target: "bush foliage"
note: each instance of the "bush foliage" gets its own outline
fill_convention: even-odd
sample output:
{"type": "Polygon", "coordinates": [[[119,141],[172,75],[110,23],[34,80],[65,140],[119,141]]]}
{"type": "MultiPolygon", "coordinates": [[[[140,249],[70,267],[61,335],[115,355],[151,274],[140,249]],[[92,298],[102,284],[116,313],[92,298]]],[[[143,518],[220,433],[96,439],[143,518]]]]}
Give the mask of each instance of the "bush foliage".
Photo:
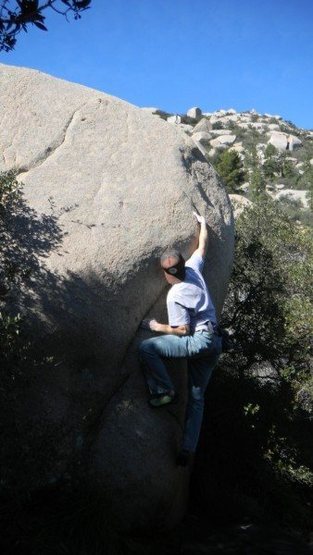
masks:
{"type": "Polygon", "coordinates": [[[239,155],[235,151],[229,150],[225,150],[217,155],[214,161],[215,168],[222,178],[224,182],[229,193],[235,193],[238,191],[238,187],[244,182],[245,177],[245,173],[243,168],[243,164],[241,160],[239,155]]]}
{"type": "Polygon", "coordinates": [[[241,518],[266,519],[307,531],[311,530],[313,491],[313,454],[311,449],[313,400],[312,389],[312,376],[313,289],[312,285],[313,257],[312,230],[289,220],[276,203],[264,198],[244,211],[237,222],[234,267],[227,300],[223,315],[223,324],[233,329],[236,342],[234,351],[223,355],[220,365],[207,392],[207,406],[200,449],[194,476],[194,498],[193,511],[199,509],[218,521],[241,518]]]}

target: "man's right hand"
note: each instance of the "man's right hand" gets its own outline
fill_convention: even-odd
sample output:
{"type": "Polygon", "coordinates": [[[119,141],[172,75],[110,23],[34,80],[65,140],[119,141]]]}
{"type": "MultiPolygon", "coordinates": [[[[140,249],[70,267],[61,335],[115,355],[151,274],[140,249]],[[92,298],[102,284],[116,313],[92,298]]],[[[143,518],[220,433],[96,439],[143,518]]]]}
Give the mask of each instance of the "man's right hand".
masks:
{"type": "Polygon", "coordinates": [[[156,331],[155,328],[155,324],[158,322],[154,319],[145,319],[141,321],[140,327],[143,329],[147,329],[151,331],[156,331]]]}

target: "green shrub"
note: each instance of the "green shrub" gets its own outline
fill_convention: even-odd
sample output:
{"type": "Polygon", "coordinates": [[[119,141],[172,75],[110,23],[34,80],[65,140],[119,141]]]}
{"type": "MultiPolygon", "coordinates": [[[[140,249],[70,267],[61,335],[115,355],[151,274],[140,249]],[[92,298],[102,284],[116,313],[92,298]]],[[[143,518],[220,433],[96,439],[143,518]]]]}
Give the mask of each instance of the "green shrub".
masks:
{"type": "Polygon", "coordinates": [[[264,154],[265,154],[265,158],[268,159],[274,156],[278,155],[278,151],[276,147],[270,143],[266,146],[266,148],[264,154]]]}
{"type": "Polygon", "coordinates": [[[233,352],[224,354],[207,393],[207,410],[205,414],[199,454],[194,475],[194,511],[200,506],[200,511],[213,518],[231,520],[238,518],[265,519],[308,532],[312,525],[313,473],[313,457],[311,443],[313,424],[300,404],[300,390],[311,408],[312,379],[309,368],[312,363],[313,299],[312,275],[313,269],[313,250],[312,231],[289,220],[278,204],[267,199],[256,202],[242,213],[236,225],[236,245],[233,272],[223,314],[223,323],[235,330],[236,348],[233,352]],[[255,369],[270,368],[270,377],[264,379],[255,369]]]}
{"type": "Polygon", "coordinates": [[[313,214],[311,209],[304,209],[301,201],[288,198],[287,196],[281,196],[277,202],[281,211],[293,222],[299,222],[306,226],[313,227],[313,214]]]}
{"type": "Polygon", "coordinates": [[[301,329],[290,323],[303,320],[301,310],[304,311],[308,326],[313,328],[313,320],[306,308],[309,304],[313,308],[313,290],[310,276],[313,271],[313,250],[312,231],[293,223],[279,207],[277,203],[267,199],[256,203],[253,207],[245,210],[237,222],[237,235],[234,267],[226,313],[231,326],[235,327],[250,364],[259,358],[270,361],[275,365],[279,365],[279,358],[284,356],[292,360],[299,359],[303,360],[311,350],[306,328],[301,329]],[[294,307],[289,303],[294,294],[303,303],[294,307]]]}
{"type": "Polygon", "coordinates": [[[215,168],[220,175],[224,182],[229,193],[234,193],[237,191],[239,186],[244,182],[245,177],[245,173],[243,168],[243,164],[239,155],[235,151],[229,150],[225,150],[217,155],[216,159],[212,161],[215,168]]]}
{"type": "Polygon", "coordinates": [[[224,124],[222,122],[218,121],[217,121],[212,124],[212,129],[215,130],[219,130],[224,128],[224,124]]]}
{"type": "Polygon", "coordinates": [[[12,316],[5,313],[0,312],[0,360],[11,358],[15,351],[16,353],[20,331],[21,315],[12,316]]]}
{"type": "MultiPolygon", "coordinates": [[[[14,201],[14,200],[18,199],[20,192],[21,186],[18,182],[16,178],[16,173],[14,170],[10,170],[6,172],[0,172],[0,209],[3,211],[10,201],[14,201]]],[[[0,216],[1,218],[1,211],[0,216]]]]}

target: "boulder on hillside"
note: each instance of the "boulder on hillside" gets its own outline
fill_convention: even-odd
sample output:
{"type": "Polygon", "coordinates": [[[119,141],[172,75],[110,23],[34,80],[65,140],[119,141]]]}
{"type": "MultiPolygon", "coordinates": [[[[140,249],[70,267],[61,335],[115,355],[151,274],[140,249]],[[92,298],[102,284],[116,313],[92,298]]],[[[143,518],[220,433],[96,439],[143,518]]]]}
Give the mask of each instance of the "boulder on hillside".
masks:
{"type": "Polygon", "coordinates": [[[182,120],[181,116],[177,115],[173,115],[168,117],[167,116],[167,120],[169,123],[180,124],[181,124],[182,120]]]}
{"type": "Polygon", "coordinates": [[[217,139],[212,139],[210,143],[213,148],[227,147],[227,146],[231,145],[235,142],[236,138],[236,135],[222,135],[218,137],[215,138],[217,139]]]}
{"type": "Polygon", "coordinates": [[[232,115],[232,114],[230,115],[226,114],[228,115],[219,118],[220,123],[221,122],[226,126],[231,122],[235,122],[236,124],[239,120],[240,122],[240,117],[238,114],[232,115]]]}
{"type": "Polygon", "coordinates": [[[299,202],[300,202],[305,209],[309,208],[309,194],[308,190],[304,190],[286,189],[285,188],[278,192],[279,193],[274,194],[274,198],[277,199],[281,199],[286,198],[292,201],[299,202]]]}
{"type": "Polygon", "coordinates": [[[236,139],[236,135],[225,135],[227,134],[219,136],[217,140],[222,144],[228,145],[232,145],[235,141],[236,139]]]}
{"type": "Polygon", "coordinates": [[[216,139],[212,139],[210,142],[211,147],[218,149],[225,149],[227,148],[227,144],[222,143],[219,139],[220,138],[214,138],[216,139]]]}
{"type": "Polygon", "coordinates": [[[236,143],[231,146],[230,150],[232,150],[238,153],[243,153],[245,150],[242,144],[243,143],[236,143]]]}
{"type": "Polygon", "coordinates": [[[233,208],[234,214],[234,218],[237,219],[242,213],[245,209],[250,207],[253,203],[250,200],[243,196],[238,194],[232,194],[234,193],[230,194],[229,193],[229,197],[233,208]]]}
{"type": "Polygon", "coordinates": [[[289,147],[290,151],[296,150],[302,147],[303,145],[302,141],[297,137],[293,135],[289,135],[288,137],[289,147]]]}
{"type": "Polygon", "coordinates": [[[253,122],[253,121],[249,123],[248,128],[251,128],[256,129],[262,131],[268,128],[266,123],[258,122],[253,122]]]}
{"type": "Polygon", "coordinates": [[[171,367],[180,395],[180,402],[169,411],[155,412],[148,407],[144,382],[137,358],[137,345],[148,333],[138,329],[142,318],[152,316],[164,321],[167,286],[160,270],[158,258],[169,246],[177,246],[187,257],[196,244],[197,225],[191,213],[195,208],[207,218],[210,231],[210,246],[205,274],[219,314],[226,293],[233,252],[233,220],[229,199],[218,176],[191,139],[179,128],[150,113],[111,96],[28,69],[0,65],[0,125],[1,171],[15,168],[24,185],[22,200],[7,221],[6,235],[12,261],[26,269],[17,288],[10,291],[8,303],[25,313],[34,341],[53,362],[48,369],[30,368],[26,379],[2,400],[2,422],[6,436],[3,467],[7,486],[30,492],[66,484],[81,483],[100,498],[124,529],[158,529],[176,523],[184,512],[188,475],[175,467],[174,460],[181,438],[185,404],[185,366],[177,363],[171,367]],[[7,414],[14,414],[14,422],[10,428],[7,414]]]}
{"type": "Polygon", "coordinates": [[[271,144],[280,151],[284,151],[288,150],[293,151],[302,146],[302,141],[295,136],[290,134],[276,131],[274,131],[271,135],[268,143],[271,144]]]}
{"type": "Polygon", "coordinates": [[[203,132],[197,132],[199,133],[194,133],[192,134],[192,138],[195,142],[199,142],[203,144],[204,144],[208,143],[211,139],[212,137],[209,133],[203,132]]]}
{"type": "Polygon", "coordinates": [[[193,133],[197,133],[201,132],[210,133],[211,129],[212,129],[212,125],[208,119],[204,118],[202,118],[195,126],[193,129],[193,133]]]}
{"type": "Polygon", "coordinates": [[[224,135],[231,135],[232,133],[233,132],[229,129],[224,128],[220,129],[212,129],[210,132],[211,134],[215,136],[224,135]]]}
{"type": "Polygon", "coordinates": [[[272,131],[275,131],[280,129],[280,126],[277,124],[271,123],[273,124],[268,124],[268,129],[272,131]]]}
{"type": "Polygon", "coordinates": [[[192,133],[194,128],[193,126],[189,124],[185,124],[181,123],[180,125],[180,129],[184,131],[189,134],[191,134],[192,133]]]}
{"type": "Polygon", "coordinates": [[[202,112],[200,108],[196,107],[192,107],[194,108],[190,108],[187,112],[187,116],[192,119],[198,119],[202,116],[202,112]]]}

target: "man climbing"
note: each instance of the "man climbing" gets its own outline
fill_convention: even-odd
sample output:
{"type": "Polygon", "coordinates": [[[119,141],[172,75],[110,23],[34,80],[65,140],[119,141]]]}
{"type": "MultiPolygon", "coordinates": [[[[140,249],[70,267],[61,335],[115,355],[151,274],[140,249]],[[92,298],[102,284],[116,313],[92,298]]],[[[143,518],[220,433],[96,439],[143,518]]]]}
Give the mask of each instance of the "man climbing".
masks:
{"type": "Polygon", "coordinates": [[[176,396],[173,384],[164,364],[163,358],[185,358],[188,362],[188,400],[182,446],[177,458],[177,464],[183,466],[187,465],[195,452],[199,437],[203,415],[204,403],[204,393],[221,351],[221,341],[219,336],[214,333],[216,326],[216,315],[213,303],[202,275],[203,266],[208,244],[208,231],[204,217],[194,213],[200,226],[198,247],[186,262],[178,251],[167,252],[161,258],[161,266],[164,272],[164,277],[171,286],[167,296],[168,324],[161,324],[154,319],[143,321],[142,326],[164,335],[147,339],[140,344],[139,351],[150,393],[149,403],[153,407],[163,406],[174,401],[176,396]]]}

